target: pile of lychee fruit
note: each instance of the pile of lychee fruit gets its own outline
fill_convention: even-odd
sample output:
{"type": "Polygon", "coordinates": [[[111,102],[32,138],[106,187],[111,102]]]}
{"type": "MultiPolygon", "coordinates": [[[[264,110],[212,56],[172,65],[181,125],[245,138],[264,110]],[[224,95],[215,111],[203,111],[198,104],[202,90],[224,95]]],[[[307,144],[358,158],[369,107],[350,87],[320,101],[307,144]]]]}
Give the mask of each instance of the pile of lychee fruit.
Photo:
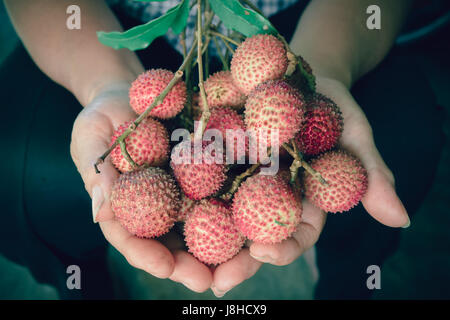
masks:
{"type": "MultiPolygon", "coordinates": [[[[170,149],[169,134],[162,121],[175,117],[186,105],[188,91],[184,82],[180,80],[129,136],[125,140],[126,154],[119,145],[112,150],[110,159],[121,175],[112,187],[111,204],[115,217],[130,233],[142,238],[155,238],[167,233],[175,224],[184,223],[184,237],[188,250],[199,260],[208,265],[225,263],[239,252],[247,239],[264,244],[279,243],[292,235],[302,221],[302,198],[306,197],[309,201],[322,210],[333,213],[347,211],[359,203],[367,188],[367,174],[359,159],[347,152],[339,149],[338,144],[343,128],[343,118],[338,106],[330,99],[318,93],[306,91],[285,75],[289,62],[286,46],[277,37],[270,35],[256,35],[245,40],[237,48],[232,58],[230,71],[221,71],[210,76],[205,83],[207,102],[211,113],[206,129],[217,129],[225,135],[229,129],[278,131],[279,145],[290,144],[322,179],[302,169],[294,185],[292,181],[292,173],[282,165],[276,175],[263,175],[257,170],[241,182],[236,192],[230,198],[223,197],[240,168],[247,169],[249,165],[232,165],[204,161],[179,164],[169,158],[170,149]]],[[[153,101],[166,87],[175,75],[170,70],[152,69],[140,75],[133,83],[129,91],[130,105],[137,114],[142,114],[153,101]]],[[[111,145],[130,125],[131,121],[117,128],[111,140],[111,145]]],[[[200,99],[194,100],[193,108],[198,119],[204,107],[200,99]]],[[[288,155],[280,148],[282,163],[288,155]]]]}

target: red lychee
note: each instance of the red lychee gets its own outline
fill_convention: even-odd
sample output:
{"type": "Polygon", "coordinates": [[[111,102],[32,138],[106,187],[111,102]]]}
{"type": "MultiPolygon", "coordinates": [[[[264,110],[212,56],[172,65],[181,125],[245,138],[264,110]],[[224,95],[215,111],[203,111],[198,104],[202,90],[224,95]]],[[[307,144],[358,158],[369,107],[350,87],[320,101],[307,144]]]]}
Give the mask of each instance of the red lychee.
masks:
{"type": "Polygon", "coordinates": [[[202,148],[198,151],[192,146],[186,150],[179,145],[180,147],[179,151],[172,152],[171,161],[171,166],[176,179],[181,188],[187,197],[194,200],[200,200],[217,192],[222,186],[227,177],[226,174],[226,167],[222,159],[222,163],[217,163],[212,159],[208,159],[208,156],[204,154],[204,148],[202,148]],[[183,153],[187,151],[190,155],[186,155],[183,153]],[[186,157],[186,162],[182,159],[186,157]]]}
{"type": "Polygon", "coordinates": [[[162,169],[151,167],[121,174],[113,185],[111,192],[111,207],[117,219],[125,229],[138,237],[145,238],[150,238],[157,237],[168,232],[173,225],[180,205],[179,192],[174,179],[162,169]]]}
{"type": "Polygon", "coordinates": [[[187,217],[191,214],[195,206],[198,202],[190,199],[183,193],[182,192],[181,199],[181,203],[179,211],[178,210],[177,220],[182,222],[186,221],[187,217]]]}
{"type": "Polygon", "coordinates": [[[192,212],[188,217],[186,221],[184,230],[186,244],[192,254],[201,261],[207,264],[216,265],[227,261],[237,254],[244,244],[245,238],[239,231],[234,224],[231,212],[227,205],[215,199],[203,200],[195,206],[192,212]]]}
{"type": "Polygon", "coordinates": [[[287,181],[285,176],[279,175],[270,176],[258,174],[249,178],[243,182],[234,196],[232,209],[234,221],[241,232],[248,238],[256,242],[267,244],[271,244],[280,242],[288,238],[296,229],[301,220],[302,206],[299,195],[295,194],[287,181]]]}
{"type": "MultiPolygon", "coordinates": [[[[168,158],[169,146],[169,140],[167,131],[161,123],[151,118],[145,118],[139,125],[125,140],[126,149],[132,160],[139,166],[145,165],[150,166],[161,166],[165,164],[168,158]]],[[[130,171],[133,169],[131,165],[122,154],[120,146],[118,145],[111,151],[111,160],[113,164],[119,171],[124,172],[130,171]]],[[[120,126],[114,133],[111,140],[111,145],[115,142],[118,137],[128,128],[132,121],[128,121],[120,126]]]]}
{"type": "Polygon", "coordinates": [[[368,183],[367,173],[360,160],[346,152],[342,151],[330,151],[311,161],[310,166],[322,175],[327,184],[326,186],[305,171],[304,176],[304,180],[305,196],[316,206],[325,211],[334,213],[348,211],[358,203],[364,195],[367,189],[368,183]]]}
{"type": "Polygon", "coordinates": [[[274,80],[282,78],[288,66],[288,61],[286,51],[284,44],[273,35],[266,35],[261,34],[248,38],[238,46],[232,59],[231,64],[231,72],[235,84],[244,94],[249,95],[254,88],[261,83],[268,80],[274,80]]]}
{"type": "MultiPolygon", "coordinates": [[[[171,71],[163,69],[151,69],[141,74],[133,83],[129,91],[130,105],[137,114],[142,114],[151,104],[157,96],[161,94],[174,76],[174,75],[171,71]]],[[[164,99],[162,103],[152,109],[149,116],[165,119],[171,118],[177,115],[183,108],[186,102],[186,84],[180,79],[173,87],[164,99]]]]}
{"type": "Polygon", "coordinates": [[[224,107],[217,107],[211,110],[211,115],[207,124],[206,130],[211,129],[216,129],[220,131],[223,139],[223,143],[226,147],[227,137],[228,136],[229,141],[234,141],[234,159],[238,160],[239,156],[245,157],[247,153],[248,149],[248,139],[245,134],[245,126],[244,122],[243,117],[234,110],[230,108],[224,107]],[[237,143],[242,140],[241,144],[237,143]],[[238,150],[238,148],[242,148],[242,150],[238,150]]]}
{"type": "MultiPolygon", "coordinates": [[[[221,71],[209,76],[204,86],[207,98],[208,106],[212,109],[216,107],[230,107],[236,109],[241,109],[244,105],[246,100],[246,96],[241,92],[233,82],[233,79],[230,71],[221,71]]],[[[202,101],[200,98],[200,106],[203,106],[202,101]]]]}
{"type": "Polygon", "coordinates": [[[315,94],[311,101],[309,101],[306,107],[305,119],[300,130],[296,136],[295,141],[300,151],[307,155],[316,155],[325,151],[328,151],[336,145],[341,135],[343,128],[343,120],[342,115],[337,105],[330,99],[320,94],[315,94]]]}
{"type": "Polygon", "coordinates": [[[278,132],[279,138],[279,146],[293,138],[298,131],[304,118],[304,109],[305,103],[302,94],[297,90],[282,80],[276,80],[274,81],[268,81],[261,84],[254,90],[248,98],[245,107],[245,122],[247,130],[252,130],[259,138],[259,134],[264,133],[267,135],[267,147],[271,147],[271,134],[278,132]]]}

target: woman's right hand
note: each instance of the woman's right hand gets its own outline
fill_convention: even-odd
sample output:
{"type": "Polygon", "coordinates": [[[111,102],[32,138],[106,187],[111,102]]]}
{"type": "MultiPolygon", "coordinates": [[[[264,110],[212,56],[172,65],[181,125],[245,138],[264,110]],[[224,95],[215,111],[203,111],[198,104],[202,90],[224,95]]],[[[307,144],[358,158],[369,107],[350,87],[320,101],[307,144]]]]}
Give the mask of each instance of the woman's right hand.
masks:
{"type": "Polygon", "coordinates": [[[108,242],[122,254],[132,266],[143,270],[159,278],[169,278],[174,281],[182,283],[191,290],[197,292],[202,292],[210,288],[212,281],[212,274],[209,268],[200,262],[183,249],[183,239],[175,232],[170,232],[159,240],[137,238],[124,229],[114,217],[110,203],[111,187],[119,175],[107,156],[104,163],[99,166],[100,174],[95,173],[94,164],[98,158],[109,146],[111,137],[115,129],[124,122],[136,118],[136,114],[130,109],[128,95],[129,83],[116,83],[101,89],[80,113],[75,121],[72,133],[71,154],[74,162],[85,184],[86,189],[92,198],[92,208],[94,222],[98,222],[103,233],[108,242]]]}

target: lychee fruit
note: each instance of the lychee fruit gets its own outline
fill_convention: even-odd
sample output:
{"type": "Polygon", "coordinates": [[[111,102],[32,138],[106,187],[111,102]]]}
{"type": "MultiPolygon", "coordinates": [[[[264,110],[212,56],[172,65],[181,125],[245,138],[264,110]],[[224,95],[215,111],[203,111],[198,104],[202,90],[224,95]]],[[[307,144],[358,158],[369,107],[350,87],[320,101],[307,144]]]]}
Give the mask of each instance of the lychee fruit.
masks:
{"type": "Polygon", "coordinates": [[[307,104],[306,108],[305,119],[300,130],[296,136],[295,141],[300,151],[307,155],[316,155],[325,151],[328,151],[336,145],[341,135],[343,128],[343,121],[342,114],[338,106],[330,99],[320,94],[315,94],[313,98],[307,104]]]}
{"type": "Polygon", "coordinates": [[[330,151],[311,161],[310,166],[315,170],[321,174],[322,178],[326,181],[326,185],[321,183],[311,175],[306,172],[304,174],[304,180],[305,196],[316,206],[325,211],[334,213],[348,211],[358,203],[364,195],[368,186],[368,182],[367,173],[360,160],[344,151],[330,151]]]}
{"type": "MultiPolygon", "coordinates": [[[[161,123],[151,118],[145,118],[139,125],[125,140],[126,149],[132,160],[139,166],[145,165],[148,166],[162,166],[167,162],[169,149],[169,140],[167,131],[161,123]]],[[[119,144],[111,151],[111,160],[114,166],[121,172],[125,172],[133,170],[132,166],[125,158],[122,153],[119,144]]],[[[111,146],[115,141],[128,128],[132,121],[128,121],[120,126],[114,133],[111,140],[111,146]]]]}
{"type": "MultiPolygon", "coordinates": [[[[236,109],[241,109],[244,105],[246,100],[246,96],[241,92],[233,82],[233,79],[230,71],[220,71],[208,77],[204,85],[205,90],[207,98],[208,106],[212,109],[216,107],[228,107],[236,109]]],[[[200,98],[200,106],[203,106],[202,101],[200,98]]]]}
{"type": "Polygon", "coordinates": [[[206,264],[215,265],[223,263],[235,256],[240,250],[244,244],[245,238],[239,231],[234,224],[231,211],[226,204],[214,199],[202,200],[199,204],[195,206],[192,212],[188,217],[186,221],[184,230],[186,244],[190,252],[198,259],[206,264]]]}
{"type": "Polygon", "coordinates": [[[191,214],[197,202],[189,198],[183,193],[182,192],[181,199],[181,203],[180,208],[178,212],[177,219],[177,221],[183,222],[186,221],[187,217],[191,214]]]}
{"type": "Polygon", "coordinates": [[[181,188],[187,197],[194,200],[199,200],[216,193],[221,188],[227,177],[226,174],[226,167],[224,163],[216,163],[213,158],[208,160],[208,155],[204,155],[204,147],[198,151],[193,146],[184,148],[179,145],[180,148],[175,147],[171,156],[171,166],[176,179],[181,188]],[[186,152],[190,153],[187,155],[184,153],[186,152]]]}
{"type": "Polygon", "coordinates": [[[237,157],[243,157],[247,154],[248,148],[248,139],[245,133],[245,126],[244,122],[243,117],[234,110],[230,108],[224,107],[217,107],[211,110],[211,114],[205,130],[211,129],[215,129],[220,131],[223,139],[223,143],[226,147],[227,135],[229,140],[233,138],[234,148],[234,159],[238,160],[237,157]],[[242,140],[241,144],[237,143],[242,140]],[[242,150],[238,150],[238,148],[242,148],[242,150]]]}
{"type": "Polygon", "coordinates": [[[151,167],[121,174],[113,185],[111,192],[111,208],[114,213],[116,218],[126,230],[138,237],[143,238],[153,238],[167,233],[174,223],[180,206],[179,192],[174,179],[161,168],[151,167]]]}
{"type": "Polygon", "coordinates": [[[232,58],[231,65],[231,72],[235,84],[245,95],[249,95],[254,88],[261,83],[268,80],[273,80],[282,78],[287,69],[288,62],[285,45],[273,35],[260,34],[255,36],[248,38],[238,46],[232,58]]]}
{"type": "Polygon", "coordinates": [[[261,134],[267,134],[267,147],[271,147],[271,134],[279,133],[279,146],[293,138],[298,131],[304,118],[304,111],[305,102],[301,93],[297,90],[282,80],[272,80],[263,83],[253,90],[247,100],[245,107],[245,122],[247,130],[252,130],[258,138],[261,134]]]}
{"type": "Polygon", "coordinates": [[[280,242],[288,238],[296,229],[301,220],[302,206],[299,195],[295,194],[284,176],[275,175],[271,176],[258,174],[249,178],[243,182],[234,196],[232,208],[234,221],[241,232],[248,238],[253,241],[265,244],[271,244],[280,242]]]}
{"type": "MultiPolygon", "coordinates": [[[[130,105],[137,114],[141,114],[149,107],[156,97],[160,95],[167,86],[174,76],[174,73],[168,70],[162,69],[151,69],[138,76],[138,78],[133,82],[129,91],[130,105]]],[[[152,109],[149,114],[150,116],[162,119],[167,119],[176,116],[183,108],[186,102],[187,93],[186,92],[186,84],[180,79],[169,92],[163,100],[163,102],[152,109]]]]}

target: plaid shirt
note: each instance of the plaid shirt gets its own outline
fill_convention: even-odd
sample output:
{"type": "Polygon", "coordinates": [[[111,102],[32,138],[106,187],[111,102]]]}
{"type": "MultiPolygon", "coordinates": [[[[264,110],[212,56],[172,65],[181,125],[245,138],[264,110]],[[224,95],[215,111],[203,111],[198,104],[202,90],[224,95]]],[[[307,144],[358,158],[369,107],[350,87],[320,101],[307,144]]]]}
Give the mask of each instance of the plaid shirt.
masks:
{"type": "MultiPolygon", "coordinates": [[[[132,17],[143,22],[147,22],[160,16],[179,3],[179,0],[171,0],[160,2],[141,2],[130,0],[110,0],[109,3],[112,4],[119,5],[122,9],[127,11],[132,17]]],[[[269,17],[297,2],[297,0],[251,0],[268,17],[269,17]]],[[[192,42],[194,37],[194,33],[196,17],[196,12],[197,8],[194,6],[191,11],[188,19],[186,31],[186,40],[189,46],[192,42]]],[[[179,37],[169,30],[166,37],[171,44],[181,53],[182,48],[179,42],[179,37]]],[[[216,26],[220,19],[215,15],[213,22],[216,26]]],[[[222,24],[220,32],[226,33],[226,29],[222,24]]],[[[213,47],[211,54],[216,54],[214,45],[209,47],[213,47]]]]}

